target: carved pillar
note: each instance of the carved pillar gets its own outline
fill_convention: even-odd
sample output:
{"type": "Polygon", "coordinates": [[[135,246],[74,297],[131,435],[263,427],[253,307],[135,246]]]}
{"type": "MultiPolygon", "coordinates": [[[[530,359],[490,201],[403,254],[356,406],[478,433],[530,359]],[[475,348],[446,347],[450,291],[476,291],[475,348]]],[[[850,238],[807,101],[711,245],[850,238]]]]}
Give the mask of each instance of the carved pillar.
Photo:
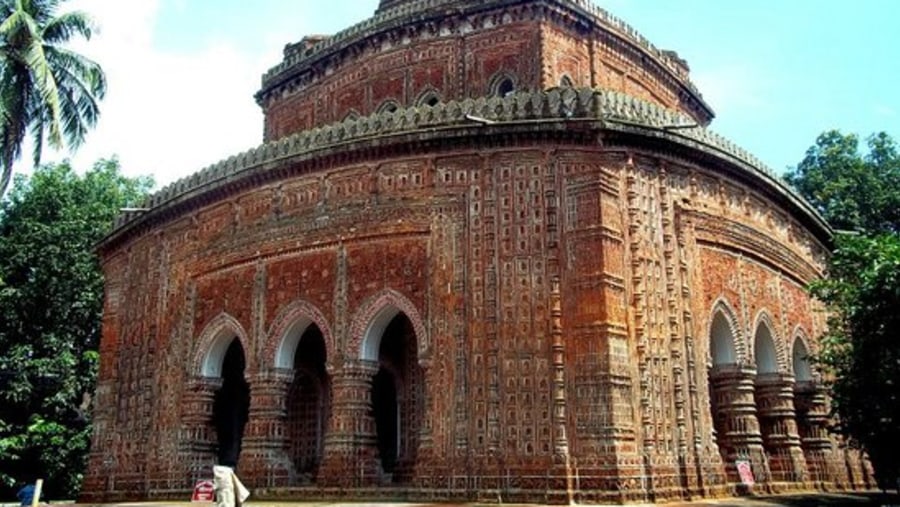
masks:
{"type": "Polygon", "coordinates": [[[565,489],[565,503],[573,506],[575,491],[572,466],[566,429],[567,424],[566,378],[565,343],[563,333],[561,296],[559,278],[554,278],[551,283],[550,306],[550,330],[552,342],[551,346],[553,373],[553,416],[554,454],[555,466],[561,469],[565,482],[561,484],[552,486],[552,490],[560,490],[563,485],[565,489]]]}
{"type": "Polygon", "coordinates": [[[194,377],[189,380],[182,398],[181,426],[178,437],[178,458],[183,480],[182,487],[191,489],[196,480],[212,478],[212,467],[216,461],[216,434],[212,422],[213,404],[216,391],[222,387],[222,378],[194,377]]]}
{"type": "Polygon", "coordinates": [[[371,486],[378,483],[381,476],[377,453],[375,422],[372,415],[371,396],[372,380],[379,366],[373,361],[349,359],[332,377],[332,410],[324,445],[324,454],[317,481],[320,485],[343,487],[371,486]]]}
{"type": "Polygon", "coordinates": [[[765,482],[769,480],[768,466],[763,448],[763,440],[760,430],[754,396],[756,372],[754,367],[743,365],[732,364],[728,365],[717,365],[710,370],[711,396],[715,410],[712,417],[720,422],[715,426],[722,431],[717,436],[717,441],[725,463],[726,472],[730,482],[739,483],[740,479],[735,464],[736,460],[746,460],[750,462],[754,477],[756,482],[765,482]]]}
{"type": "Polygon", "coordinates": [[[827,400],[824,387],[813,382],[798,382],[795,387],[795,402],[797,413],[798,430],[801,441],[801,447],[806,459],[811,479],[817,483],[836,482],[838,478],[832,464],[834,452],[827,430],[828,417],[827,400]]]}
{"type": "Polygon", "coordinates": [[[93,431],[91,447],[88,457],[88,467],[83,482],[79,503],[104,503],[112,501],[111,491],[114,484],[113,478],[116,462],[116,448],[114,444],[115,402],[113,381],[102,379],[98,383],[95,396],[93,418],[93,431]]]}
{"type": "Polygon", "coordinates": [[[867,454],[863,452],[859,452],[859,457],[863,474],[865,479],[865,489],[872,490],[877,489],[878,486],[875,477],[873,468],[867,454]]]}
{"type": "Polygon", "coordinates": [[[241,457],[239,465],[241,478],[251,487],[284,487],[292,484],[294,478],[294,470],[287,452],[287,433],[286,428],[287,410],[286,401],[288,388],[293,377],[293,371],[285,369],[274,369],[260,372],[250,379],[251,399],[248,422],[244,431],[241,457]]]}
{"type": "Polygon", "coordinates": [[[848,484],[851,489],[856,490],[861,490],[866,488],[866,479],[862,464],[862,453],[857,449],[848,447],[844,448],[845,466],[848,476],[848,484]]]}
{"type": "Polygon", "coordinates": [[[421,414],[417,417],[418,427],[418,442],[415,457],[410,466],[409,478],[413,480],[420,480],[431,475],[430,471],[437,467],[434,445],[434,435],[433,431],[435,412],[432,405],[434,395],[431,391],[435,385],[432,375],[434,374],[433,363],[430,357],[418,362],[421,369],[420,381],[422,384],[420,388],[421,404],[421,414]]]}
{"type": "Polygon", "coordinates": [[[765,448],[769,455],[769,465],[772,481],[801,483],[808,480],[808,473],[796,422],[794,404],[794,378],[790,375],[779,373],[758,374],[756,381],[756,400],[759,420],[765,448]]]}

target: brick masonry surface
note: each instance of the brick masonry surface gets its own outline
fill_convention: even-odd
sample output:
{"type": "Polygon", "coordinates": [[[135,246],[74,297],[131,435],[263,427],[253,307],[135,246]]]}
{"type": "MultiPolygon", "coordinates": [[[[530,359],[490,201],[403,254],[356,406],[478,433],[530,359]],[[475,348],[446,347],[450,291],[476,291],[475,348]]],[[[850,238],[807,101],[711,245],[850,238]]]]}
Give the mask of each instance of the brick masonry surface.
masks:
{"type": "Polygon", "coordinates": [[[804,287],[822,275],[831,232],[810,208],[750,156],[704,129],[713,115],[688,80],[688,65],[673,52],[655,49],[625,24],[583,0],[383,1],[375,17],[334,36],[307,38],[285,48],[285,61],[267,73],[257,98],[266,113],[264,145],[175,183],[149,199],[147,213],[124,215],[100,248],[106,280],[100,374],[95,405],[93,446],[83,494],[85,501],[179,498],[221,458],[225,432],[240,429],[238,472],[257,498],[405,499],[419,501],[648,502],[760,492],[871,487],[869,462],[827,433],[829,402],[809,361],[826,321],[804,287]],[[249,406],[222,397],[244,381],[249,387],[249,406]],[[744,464],[757,484],[741,484],[744,464]],[[227,425],[221,407],[239,417],[227,425]]]}

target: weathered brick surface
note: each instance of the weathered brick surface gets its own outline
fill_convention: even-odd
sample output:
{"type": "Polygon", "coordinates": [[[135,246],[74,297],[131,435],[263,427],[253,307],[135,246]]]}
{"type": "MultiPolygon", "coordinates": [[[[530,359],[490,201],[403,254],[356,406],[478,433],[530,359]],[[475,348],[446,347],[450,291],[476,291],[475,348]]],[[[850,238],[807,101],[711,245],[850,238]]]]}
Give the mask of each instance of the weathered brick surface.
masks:
{"type": "Polygon", "coordinates": [[[339,53],[318,57],[312,41],[286,49],[286,58],[303,47],[309,54],[301,72],[290,70],[270,76],[258,97],[266,114],[265,139],[277,139],[294,132],[345,119],[349,115],[367,115],[380,110],[389,102],[401,106],[415,106],[431,95],[445,102],[492,95],[502,77],[509,77],[517,90],[540,90],[559,85],[565,75],[573,86],[597,86],[620,91],[689,114],[705,125],[713,115],[689,83],[685,66],[676,58],[663,63],[654,58],[633,38],[572,6],[573,2],[492,2],[457,1],[453,9],[423,9],[421,17],[413,17],[401,28],[364,30],[344,42],[349,48],[339,53]]]}
{"type": "MultiPolygon", "coordinates": [[[[226,347],[237,338],[243,350],[251,399],[238,470],[248,485],[274,497],[397,498],[569,502],[647,501],[723,494],[736,489],[736,459],[750,460],[761,490],[869,486],[867,463],[826,435],[827,401],[814,375],[799,378],[797,347],[813,351],[824,320],[802,287],[822,275],[828,231],[793,198],[737,160],[686,142],[564,118],[459,129],[438,140],[425,131],[401,137],[360,138],[324,154],[266,159],[254,170],[220,184],[197,187],[148,213],[146,220],[127,223],[100,246],[107,283],[94,439],[85,489],[87,499],[157,498],[181,494],[215,462],[217,441],[212,412],[226,347]],[[388,467],[379,453],[386,413],[373,405],[391,389],[372,386],[387,374],[396,396],[396,464],[388,467]]],[[[488,94],[492,78],[504,72],[527,87],[555,87],[564,74],[577,86],[610,86],[697,117],[696,105],[674,85],[687,70],[672,69],[665,81],[655,66],[638,67],[637,49],[597,28],[575,29],[564,2],[508,2],[480,14],[448,15],[446,23],[416,26],[392,39],[386,31],[358,49],[354,66],[337,56],[332,69],[295,90],[262,93],[269,138],[341,118],[351,111],[367,115],[387,98],[407,106],[427,89],[444,99],[488,94]]]]}

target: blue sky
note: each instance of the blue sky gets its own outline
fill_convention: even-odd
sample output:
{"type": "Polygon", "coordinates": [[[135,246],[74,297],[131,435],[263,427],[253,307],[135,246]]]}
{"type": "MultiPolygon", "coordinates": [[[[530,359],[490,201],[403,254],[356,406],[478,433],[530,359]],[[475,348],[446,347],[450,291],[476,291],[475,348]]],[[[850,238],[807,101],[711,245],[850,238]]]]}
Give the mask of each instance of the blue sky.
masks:
{"type": "MultiPolygon", "coordinates": [[[[660,48],[674,49],[691,64],[691,76],[717,114],[711,128],[746,148],[779,173],[796,164],[821,131],[833,128],[866,136],[882,129],[900,141],[900,30],[900,0],[861,0],[857,2],[826,0],[597,0],[597,4],[626,21],[660,48]]],[[[308,34],[329,34],[362,20],[374,12],[378,0],[146,0],[73,0],[62,5],[92,12],[103,30],[93,41],[77,48],[97,59],[108,71],[110,88],[100,125],[73,159],[82,168],[101,157],[118,155],[127,174],[153,174],[162,185],[260,143],[263,118],[251,95],[259,88],[261,73],[278,62],[283,46],[308,34]]]]}

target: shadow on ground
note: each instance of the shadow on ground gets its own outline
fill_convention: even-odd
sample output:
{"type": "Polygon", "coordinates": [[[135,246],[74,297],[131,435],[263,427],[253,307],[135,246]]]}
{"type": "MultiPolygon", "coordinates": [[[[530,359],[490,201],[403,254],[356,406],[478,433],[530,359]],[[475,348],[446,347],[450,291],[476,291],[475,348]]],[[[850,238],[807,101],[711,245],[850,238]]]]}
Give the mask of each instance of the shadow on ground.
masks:
{"type": "Polygon", "coordinates": [[[900,507],[900,495],[892,493],[833,493],[825,494],[781,495],[731,498],[702,501],[692,504],[683,504],[686,506],[691,505],[712,504],[723,507],[727,506],[746,507],[763,504],[772,506],[791,507],[860,507],[867,506],[890,507],[900,507]]]}

